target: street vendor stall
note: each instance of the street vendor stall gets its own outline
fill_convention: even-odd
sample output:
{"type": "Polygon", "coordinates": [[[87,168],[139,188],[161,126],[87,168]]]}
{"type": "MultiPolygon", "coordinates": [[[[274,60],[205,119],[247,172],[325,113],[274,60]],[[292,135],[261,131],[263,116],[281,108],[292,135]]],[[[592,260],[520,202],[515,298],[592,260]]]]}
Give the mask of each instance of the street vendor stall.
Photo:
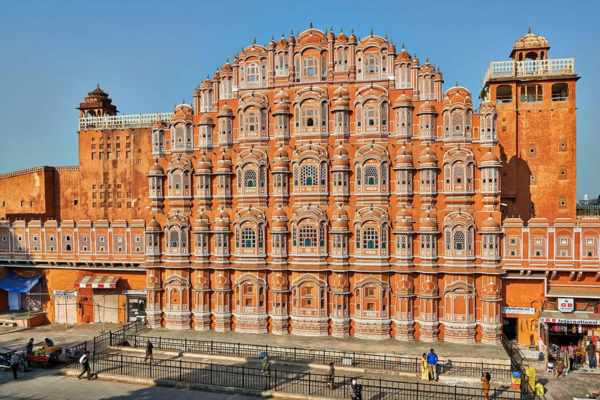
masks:
{"type": "Polygon", "coordinates": [[[59,346],[53,346],[48,348],[42,348],[38,350],[33,352],[33,354],[26,356],[26,361],[27,359],[29,367],[36,367],[41,366],[46,369],[48,365],[52,365],[58,363],[58,359],[63,349],[59,346]]]}

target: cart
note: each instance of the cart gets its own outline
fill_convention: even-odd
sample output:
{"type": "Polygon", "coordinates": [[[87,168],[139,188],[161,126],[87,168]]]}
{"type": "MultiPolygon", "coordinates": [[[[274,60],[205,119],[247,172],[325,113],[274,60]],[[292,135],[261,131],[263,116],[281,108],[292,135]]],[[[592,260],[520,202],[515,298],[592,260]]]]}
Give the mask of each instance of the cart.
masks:
{"type": "Polygon", "coordinates": [[[31,355],[26,356],[26,360],[28,361],[28,366],[33,368],[41,366],[45,369],[50,365],[58,364],[60,354],[62,354],[62,348],[57,347],[49,351],[43,351],[37,352],[31,355]]]}

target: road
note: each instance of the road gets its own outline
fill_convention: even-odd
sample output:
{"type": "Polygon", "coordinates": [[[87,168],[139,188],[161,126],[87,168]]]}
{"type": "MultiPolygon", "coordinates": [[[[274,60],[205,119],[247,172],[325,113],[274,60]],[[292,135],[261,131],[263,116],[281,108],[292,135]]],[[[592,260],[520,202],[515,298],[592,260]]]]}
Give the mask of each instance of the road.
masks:
{"type": "Polygon", "coordinates": [[[79,380],[58,374],[59,368],[46,370],[35,369],[25,373],[19,372],[19,379],[15,382],[12,377],[12,372],[0,372],[0,399],[21,400],[83,400],[113,399],[118,400],[174,400],[212,400],[245,399],[254,400],[259,398],[237,395],[208,393],[192,390],[185,390],[156,387],[150,387],[138,385],[95,380],[93,381],[79,380]]]}

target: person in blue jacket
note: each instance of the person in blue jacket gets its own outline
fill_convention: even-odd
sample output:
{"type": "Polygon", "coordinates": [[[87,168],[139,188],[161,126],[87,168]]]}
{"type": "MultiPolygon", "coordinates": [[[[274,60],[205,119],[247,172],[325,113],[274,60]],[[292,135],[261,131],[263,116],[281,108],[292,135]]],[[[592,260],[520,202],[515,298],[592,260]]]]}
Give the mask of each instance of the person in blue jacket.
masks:
{"type": "Polygon", "coordinates": [[[434,349],[430,349],[430,353],[428,355],[429,373],[430,371],[429,378],[438,381],[438,372],[437,370],[438,356],[435,354],[434,349]]]}

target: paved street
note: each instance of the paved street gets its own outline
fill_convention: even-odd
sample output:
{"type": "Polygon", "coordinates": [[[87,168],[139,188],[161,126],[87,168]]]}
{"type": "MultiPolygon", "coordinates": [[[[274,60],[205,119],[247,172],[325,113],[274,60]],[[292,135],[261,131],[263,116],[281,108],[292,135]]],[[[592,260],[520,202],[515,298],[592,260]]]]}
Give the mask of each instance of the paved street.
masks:
{"type": "Polygon", "coordinates": [[[157,400],[161,399],[170,400],[174,399],[181,400],[210,400],[247,399],[252,400],[258,398],[246,396],[210,393],[191,390],[184,390],[145,386],[105,381],[95,381],[79,380],[57,374],[58,369],[50,370],[35,369],[28,372],[19,374],[19,380],[13,381],[11,372],[0,372],[0,399],[21,400],[32,400],[36,399],[51,400],[97,400],[101,399],[122,400],[157,400]]]}

